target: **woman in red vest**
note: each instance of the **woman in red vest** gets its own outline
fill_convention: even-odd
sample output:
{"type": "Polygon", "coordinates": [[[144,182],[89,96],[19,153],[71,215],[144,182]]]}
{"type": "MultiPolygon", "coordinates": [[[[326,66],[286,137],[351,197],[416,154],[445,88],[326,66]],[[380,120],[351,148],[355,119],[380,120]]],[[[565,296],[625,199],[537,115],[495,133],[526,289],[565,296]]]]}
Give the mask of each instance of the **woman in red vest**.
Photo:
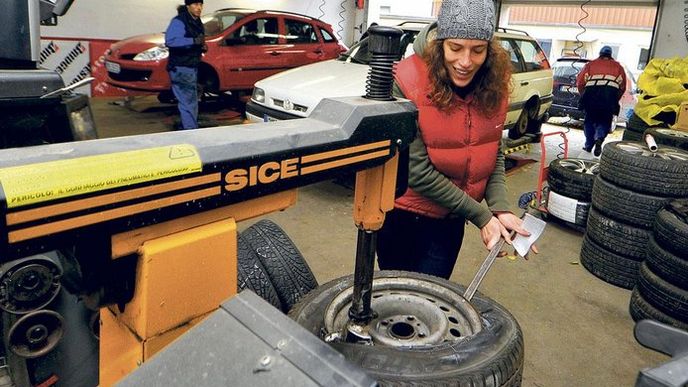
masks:
{"type": "Polygon", "coordinates": [[[523,222],[510,211],[506,196],[504,158],[501,148],[501,137],[507,109],[510,86],[511,64],[506,52],[493,38],[495,27],[494,0],[443,0],[435,29],[433,25],[423,30],[414,41],[415,54],[401,61],[397,66],[394,92],[396,96],[411,99],[419,110],[419,133],[410,148],[409,187],[405,194],[395,201],[395,209],[388,213],[384,224],[378,235],[377,255],[380,269],[414,271],[449,279],[461,247],[466,220],[478,227],[485,246],[490,249],[503,237],[510,243],[510,230],[529,235],[521,226],[523,222]],[[484,198],[488,207],[480,205],[484,198]]]}

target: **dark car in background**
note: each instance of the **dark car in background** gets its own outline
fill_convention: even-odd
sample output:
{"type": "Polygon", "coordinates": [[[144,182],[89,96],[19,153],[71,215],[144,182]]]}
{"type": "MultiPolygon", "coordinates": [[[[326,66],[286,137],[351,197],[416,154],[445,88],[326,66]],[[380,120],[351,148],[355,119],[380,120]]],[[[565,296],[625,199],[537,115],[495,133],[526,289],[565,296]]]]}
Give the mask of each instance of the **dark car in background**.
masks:
{"type": "MultiPolygon", "coordinates": [[[[576,84],[576,77],[590,59],[573,57],[565,57],[557,60],[553,65],[553,104],[549,111],[551,117],[566,116],[578,120],[584,120],[586,113],[578,108],[580,96],[576,84]]],[[[626,122],[630,110],[633,109],[637,101],[636,90],[636,81],[632,73],[624,66],[627,79],[626,90],[621,100],[621,110],[616,122],[626,122]]]]}

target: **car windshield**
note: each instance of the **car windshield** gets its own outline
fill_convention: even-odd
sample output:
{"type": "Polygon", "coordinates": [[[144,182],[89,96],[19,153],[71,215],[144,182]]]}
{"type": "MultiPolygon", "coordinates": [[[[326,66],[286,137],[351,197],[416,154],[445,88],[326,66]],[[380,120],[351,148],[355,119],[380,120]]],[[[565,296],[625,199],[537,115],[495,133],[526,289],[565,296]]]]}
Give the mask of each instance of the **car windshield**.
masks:
{"type": "Polygon", "coordinates": [[[584,66],[586,61],[559,61],[554,63],[553,70],[553,76],[556,78],[566,78],[573,77],[574,81],[575,78],[584,66]]]}
{"type": "Polygon", "coordinates": [[[201,20],[204,25],[206,35],[215,35],[220,33],[228,28],[238,21],[242,19],[245,15],[245,14],[228,11],[223,12],[216,12],[211,14],[203,15],[201,18],[201,20]]]}

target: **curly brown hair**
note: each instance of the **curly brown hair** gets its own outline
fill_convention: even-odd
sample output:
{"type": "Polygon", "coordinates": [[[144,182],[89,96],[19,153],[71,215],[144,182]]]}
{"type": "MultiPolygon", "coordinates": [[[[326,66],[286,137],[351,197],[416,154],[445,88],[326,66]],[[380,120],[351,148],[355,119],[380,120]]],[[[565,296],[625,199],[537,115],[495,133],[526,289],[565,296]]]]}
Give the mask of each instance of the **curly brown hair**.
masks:
{"type": "MultiPolygon", "coordinates": [[[[473,91],[478,107],[484,114],[496,110],[511,91],[511,74],[512,70],[510,60],[507,52],[496,39],[493,39],[488,46],[487,56],[485,61],[472,82],[475,83],[473,91]]],[[[449,112],[456,106],[452,103],[455,93],[455,87],[445,66],[443,40],[431,40],[425,50],[423,57],[428,66],[432,89],[430,95],[431,102],[437,106],[441,111],[449,112]]]]}

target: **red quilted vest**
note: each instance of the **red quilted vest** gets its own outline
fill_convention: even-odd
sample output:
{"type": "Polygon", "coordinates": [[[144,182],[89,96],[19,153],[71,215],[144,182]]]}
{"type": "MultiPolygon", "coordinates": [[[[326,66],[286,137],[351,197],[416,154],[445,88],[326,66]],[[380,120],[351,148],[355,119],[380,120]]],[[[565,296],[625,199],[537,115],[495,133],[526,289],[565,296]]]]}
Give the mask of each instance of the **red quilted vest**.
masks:
{"type": "MultiPolygon", "coordinates": [[[[429,97],[431,87],[426,63],[418,55],[413,55],[399,63],[396,72],[396,81],[406,98],[414,102],[419,112],[419,122],[420,134],[425,145],[431,162],[437,170],[449,178],[456,185],[478,202],[482,201],[487,182],[495,167],[496,157],[506,115],[508,100],[503,101],[499,110],[493,114],[485,115],[478,110],[471,94],[465,100],[455,95],[454,102],[457,107],[449,113],[443,112],[431,104],[429,97]]],[[[395,201],[395,207],[427,216],[437,218],[444,218],[451,210],[415,192],[409,188],[404,195],[395,201]]]]}

